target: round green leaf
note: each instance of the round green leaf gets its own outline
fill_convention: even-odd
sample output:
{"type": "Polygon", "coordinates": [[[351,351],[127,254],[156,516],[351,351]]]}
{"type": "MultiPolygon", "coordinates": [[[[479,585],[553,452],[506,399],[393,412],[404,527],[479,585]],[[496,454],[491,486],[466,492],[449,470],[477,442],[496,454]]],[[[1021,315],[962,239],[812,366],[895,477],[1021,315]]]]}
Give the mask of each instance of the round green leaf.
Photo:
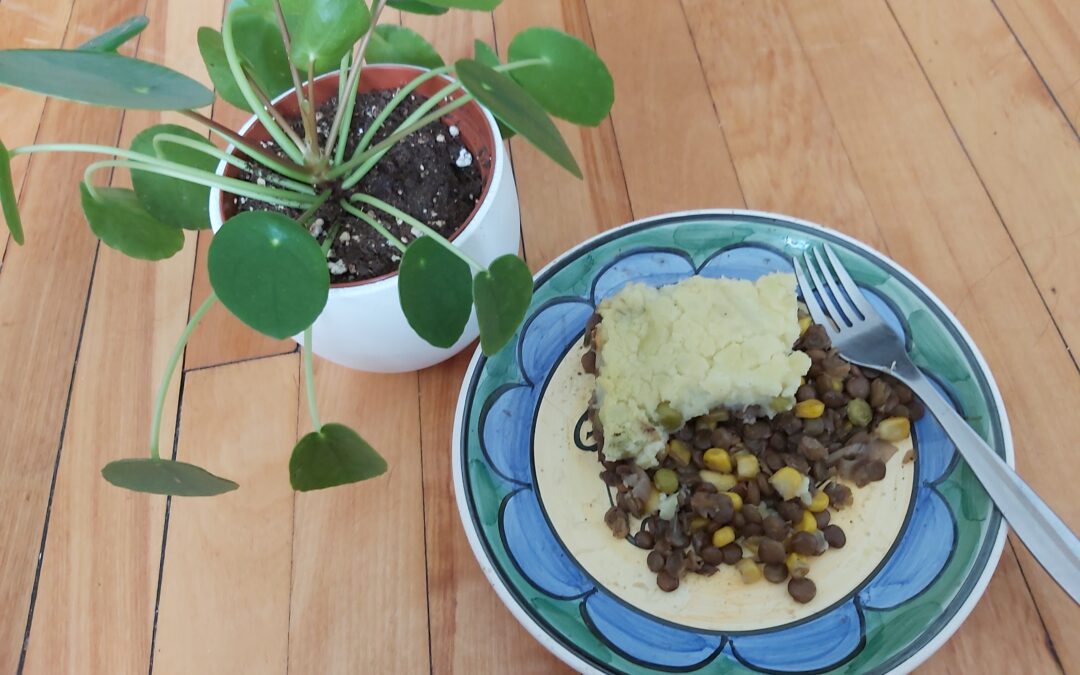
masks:
{"type": "Polygon", "coordinates": [[[441,15],[447,12],[449,8],[436,6],[420,0],[388,0],[387,6],[402,11],[425,15],[441,15]]]}
{"type": "Polygon", "coordinates": [[[103,477],[110,483],[119,487],[135,491],[162,495],[181,496],[214,496],[237,489],[238,484],[230,480],[219,477],[193,464],[176,461],[148,458],[129,458],[109,462],[101,471],[103,477]]]}
{"type": "Polygon", "coordinates": [[[214,96],[211,91],[198,82],[178,72],[156,64],[112,53],[72,50],[25,50],[0,50],[0,83],[56,97],[100,106],[131,109],[164,110],[183,110],[199,108],[212,104],[214,96]]]}
{"type": "MultiPolygon", "coordinates": [[[[132,169],[131,176],[134,190],[140,203],[149,214],[162,223],[186,229],[204,229],[209,227],[209,187],[194,184],[174,178],[132,169]]],[[[191,168],[213,172],[218,162],[214,156],[180,145],[166,141],[160,143],[160,150],[155,148],[154,139],[161,134],[176,135],[214,147],[203,136],[187,128],[176,125],[156,125],[140,132],[132,142],[132,151],[162,158],[191,168]]]]}
{"type": "Polygon", "coordinates": [[[503,0],[423,0],[429,4],[441,7],[483,11],[493,11],[503,0]]]}
{"type": "Polygon", "coordinates": [[[314,71],[320,73],[338,68],[343,57],[369,28],[371,16],[364,0],[283,0],[282,5],[291,39],[291,60],[306,74],[310,62],[314,64],[314,71]]]}
{"type": "MultiPolygon", "coordinates": [[[[491,68],[495,68],[501,64],[500,60],[496,51],[484,41],[477,39],[474,44],[475,46],[475,60],[480,63],[491,68]]],[[[504,124],[501,120],[495,119],[503,139],[508,139],[514,136],[515,132],[504,124]]]]}
{"type": "Polygon", "coordinates": [[[326,304],[329,290],[329,274],[325,257],[315,239],[295,221],[280,213],[257,211],[241,213],[227,221],[212,238],[207,260],[209,276],[212,286],[224,305],[241,320],[253,328],[274,338],[283,339],[300,333],[314,322],[326,304]]]}
{"type": "Polygon", "coordinates": [[[227,19],[232,22],[234,45],[243,65],[260,88],[272,98],[294,87],[289,62],[276,21],[268,3],[265,7],[249,6],[235,2],[230,7],[227,19]]]}
{"type": "Polygon", "coordinates": [[[142,32],[149,23],[149,19],[143,15],[139,15],[130,18],[123,22],[107,30],[79,46],[78,50],[104,52],[116,52],[119,47],[142,32]]]}
{"type": "Polygon", "coordinates": [[[508,58],[511,63],[533,59],[542,59],[546,64],[524,67],[510,71],[509,75],[532,95],[550,114],[577,124],[596,126],[608,115],[614,100],[614,84],[606,65],[586,43],[561,31],[550,28],[530,28],[519,33],[508,46],[508,58]]]}
{"type": "Polygon", "coordinates": [[[432,45],[416,32],[406,27],[387,24],[377,26],[368,45],[365,58],[368,63],[389,63],[414,65],[426,68],[437,68],[444,65],[444,61],[432,45]]]}
{"type": "Polygon", "coordinates": [[[11,233],[12,237],[17,244],[24,244],[24,235],[18,210],[17,199],[13,183],[10,165],[10,155],[5,145],[0,140],[0,209],[7,227],[11,233]]]}
{"type": "Polygon", "coordinates": [[[171,257],[183,247],[184,237],[182,230],[159,222],[144,209],[132,190],[117,188],[95,188],[96,199],[84,182],[80,185],[82,209],[93,233],[106,245],[134,258],[149,260],[158,260],[171,257]]]}
{"type": "Polygon", "coordinates": [[[533,281],[530,271],[523,261],[513,255],[505,255],[494,260],[487,270],[478,274],[474,280],[474,296],[480,332],[481,346],[484,354],[490,356],[499,351],[514,335],[524,316],[532,297],[533,281]]]}
{"type": "Polygon", "coordinates": [[[295,446],[289,464],[291,486],[296,490],[307,491],[326,488],[366,480],[383,474],[387,468],[385,460],[353,430],[341,424],[330,423],[323,425],[322,430],[306,434],[295,446]]]}
{"type": "Polygon", "coordinates": [[[476,61],[464,59],[455,64],[456,73],[461,83],[479,102],[485,106],[500,120],[577,177],[582,177],[580,169],[560,133],[545,111],[529,94],[510,78],[476,61]]]}
{"type": "Polygon", "coordinates": [[[221,98],[239,109],[250,112],[251,108],[242,94],[230,69],[227,60],[220,32],[208,27],[201,27],[197,34],[198,47],[216,91],[221,98]]]}
{"type": "Polygon", "coordinates": [[[471,314],[472,302],[472,280],[469,265],[434,239],[426,236],[414,240],[405,251],[400,264],[398,289],[401,306],[410,325],[421,337],[436,347],[445,348],[452,346],[461,336],[471,314]]]}

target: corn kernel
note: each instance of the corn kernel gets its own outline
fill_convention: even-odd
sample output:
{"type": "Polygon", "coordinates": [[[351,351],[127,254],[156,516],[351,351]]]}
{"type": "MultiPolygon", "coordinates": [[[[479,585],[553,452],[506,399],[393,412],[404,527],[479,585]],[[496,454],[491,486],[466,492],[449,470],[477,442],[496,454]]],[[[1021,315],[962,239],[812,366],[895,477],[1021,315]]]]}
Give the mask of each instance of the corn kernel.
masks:
{"type": "Polygon", "coordinates": [[[752,560],[748,558],[742,558],[735,566],[740,575],[743,582],[747,584],[751,584],[760,580],[762,576],[761,568],[752,560]]]}
{"type": "Polygon", "coordinates": [[[731,459],[729,453],[724,449],[715,447],[706,451],[703,456],[703,461],[709,469],[722,473],[731,473],[732,469],[731,459]]]}
{"type": "Polygon", "coordinates": [[[829,497],[825,492],[820,491],[814,494],[808,507],[809,511],[813,513],[818,513],[826,510],[829,505],[829,497]]]}
{"type": "Polygon", "coordinates": [[[712,537],[712,543],[714,547],[721,548],[730,544],[734,541],[735,537],[734,529],[730,526],[724,526],[715,531],[712,537]]]}
{"type": "Polygon", "coordinates": [[[698,475],[702,480],[715,486],[719,492],[724,492],[730,490],[736,486],[737,480],[735,476],[729,473],[722,473],[706,470],[701,470],[698,475]]]}
{"type": "Polygon", "coordinates": [[[649,495],[645,502],[644,509],[644,513],[649,514],[656,513],[659,509],[660,492],[652,488],[649,495]]]}
{"type": "Polygon", "coordinates": [[[801,316],[798,321],[800,330],[800,336],[805,333],[812,324],[812,319],[808,316],[801,316]]]}
{"type": "Polygon", "coordinates": [[[758,474],[760,470],[759,462],[756,456],[747,454],[739,457],[737,461],[736,470],[736,474],[740,480],[747,480],[755,478],[758,474]]]}
{"type": "Polygon", "coordinates": [[[910,423],[909,419],[902,417],[891,417],[882,421],[876,429],[878,437],[889,442],[898,442],[910,436],[910,423]]]}
{"type": "Polygon", "coordinates": [[[802,578],[806,576],[809,571],[809,562],[802,556],[794,552],[787,555],[785,560],[785,564],[788,569],[789,574],[794,578],[802,578]]]}
{"type": "Polygon", "coordinates": [[[702,529],[707,525],[709,521],[701,516],[696,516],[691,520],[690,529],[695,532],[702,529]]]}
{"type": "Polygon", "coordinates": [[[797,403],[794,407],[795,415],[800,418],[805,419],[816,419],[822,416],[825,406],[823,402],[817,399],[808,399],[797,403]]]}
{"type": "Polygon", "coordinates": [[[808,510],[804,510],[801,520],[794,526],[794,530],[797,531],[813,532],[817,530],[816,520],[812,512],[808,510]]]}
{"type": "Polygon", "coordinates": [[[671,457],[681,466],[688,466],[692,458],[692,453],[688,444],[680,439],[672,439],[668,442],[667,449],[667,454],[671,457]]]}
{"type": "Polygon", "coordinates": [[[733,504],[734,511],[737,513],[742,509],[743,505],[743,500],[741,496],[737,493],[729,491],[721,492],[728,496],[731,500],[733,504]]]}
{"type": "Polygon", "coordinates": [[[785,466],[775,472],[769,479],[770,484],[784,500],[792,499],[799,494],[803,490],[806,477],[790,466],[785,466]]]}

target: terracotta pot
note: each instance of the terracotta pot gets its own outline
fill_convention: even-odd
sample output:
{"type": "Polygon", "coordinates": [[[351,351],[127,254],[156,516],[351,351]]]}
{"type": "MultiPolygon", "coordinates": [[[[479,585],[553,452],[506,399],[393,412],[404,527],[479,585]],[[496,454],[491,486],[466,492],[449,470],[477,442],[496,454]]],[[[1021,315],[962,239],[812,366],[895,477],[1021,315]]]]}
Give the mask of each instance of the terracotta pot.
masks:
{"type": "MultiPolygon", "coordinates": [[[[454,346],[444,349],[433,347],[417,335],[408,324],[398,301],[397,272],[370,280],[332,285],[326,307],[313,326],[313,351],[320,356],[347,367],[372,372],[406,372],[434,365],[455,355],[477,337],[478,329],[474,312],[462,336],[454,346]]],[[[484,187],[479,202],[468,220],[451,238],[465,253],[485,266],[501,255],[517,253],[520,242],[520,215],[512,170],[494,118],[487,110],[473,102],[458,108],[443,120],[460,128],[463,144],[476,159],[484,179],[484,187]]],[[[399,88],[424,71],[412,66],[375,65],[365,67],[360,80],[360,91],[399,88]]],[[[211,225],[215,233],[233,213],[231,201],[216,187],[210,194],[211,225]]],[[[315,89],[316,103],[320,104],[338,93],[338,73],[329,73],[317,78],[315,89]]],[[[270,136],[257,118],[252,117],[238,131],[245,140],[263,141],[270,136]]],[[[299,116],[296,98],[290,90],[273,100],[275,107],[290,119],[299,116]]],[[[450,80],[437,76],[421,85],[417,91],[426,96],[432,96],[450,80]]],[[[236,178],[238,170],[222,161],[216,170],[220,174],[236,178]]]]}

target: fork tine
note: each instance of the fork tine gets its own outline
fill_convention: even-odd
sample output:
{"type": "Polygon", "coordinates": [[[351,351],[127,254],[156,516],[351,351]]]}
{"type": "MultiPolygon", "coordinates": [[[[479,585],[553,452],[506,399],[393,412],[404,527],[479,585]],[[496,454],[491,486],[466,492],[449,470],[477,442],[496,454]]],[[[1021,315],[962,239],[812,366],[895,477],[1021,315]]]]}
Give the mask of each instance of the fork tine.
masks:
{"type": "Polygon", "coordinates": [[[822,275],[825,280],[828,287],[831,291],[831,295],[832,305],[841,313],[843,318],[849,325],[853,325],[859,320],[859,316],[855,311],[853,306],[849,303],[838,282],[834,277],[819,250],[815,248],[814,255],[822,275]]]}
{"type": "Polygon", "coordinates": [[[825,310],[821,307],[814,293],[814,289],[808,281],[803,271],[802,266],[798,258],[793,258],[792,260],[799,287],[802,292],[804,302],[806,305],[814,322],[825,327],[828,334],[831,336],[834,332],[832,325],[825,310]]]}
{"type": "Polygon", "coordinates": [[[877,313],[866,299],[865,295],[862,292],[841,263],[838,257],[829,244],[824,245],[826,256],[827,256],[833,268],[849,298],[857,310],[862,314],[863,318],[870,318],[877,313]]]}
{"type": "Polygon", "coordinates": [[[804,253],[804,263],[810,276],[813,281],[814,288],[817,289],[821,297],[821,303],[825,310],[825,314],[833,319],[838,330],[846,325],[844,315],[840,312],[827,288],[818,275],[814,262],[810,252],[804,253]]]}

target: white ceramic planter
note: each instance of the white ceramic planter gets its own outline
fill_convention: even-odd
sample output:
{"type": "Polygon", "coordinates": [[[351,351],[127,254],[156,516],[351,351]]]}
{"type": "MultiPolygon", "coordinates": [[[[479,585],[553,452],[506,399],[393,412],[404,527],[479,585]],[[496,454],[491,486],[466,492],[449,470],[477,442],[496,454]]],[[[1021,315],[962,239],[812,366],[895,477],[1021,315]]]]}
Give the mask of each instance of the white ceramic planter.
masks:
{"type": "MultiPolygon", "coordinates": [[[[407,372],[434,365],[458,353],[479,335],[474,312],[462,336],[454,346],[445,349],[433,347],[417,335],[408,324],[398,301],[398,276],[394,275],[358,285],[332,286],[326,307],[313,326],[313,350],[317,355],[349,368],[372,372],[407,372]]],[[[494,118],[486,109],[480,108],[492,137],[490,182],[479,206],[468,223],[452,241],[468,255],[485,266],[499,256],[518,253],[520,241],[520,215],[512,168],[494,118]]],[[[215,187],[210,194],[211,227],[216,232],[223,224],[222,195],[215,187]]],[[[239,131],[244,136],[258,120],[252,116],[239,131]]],[[[365,72],[389,68],[399,69],[403,66],[365,66],[365,72]]],[[[217,174],[223,174],[227,166],[223,161],[217,168],[217,174]]],[[[289,96],[290,92],[276,98],[274,104],[289,96]]],[[[336,78],[336,72],[318,79],[336,78]]]]}

